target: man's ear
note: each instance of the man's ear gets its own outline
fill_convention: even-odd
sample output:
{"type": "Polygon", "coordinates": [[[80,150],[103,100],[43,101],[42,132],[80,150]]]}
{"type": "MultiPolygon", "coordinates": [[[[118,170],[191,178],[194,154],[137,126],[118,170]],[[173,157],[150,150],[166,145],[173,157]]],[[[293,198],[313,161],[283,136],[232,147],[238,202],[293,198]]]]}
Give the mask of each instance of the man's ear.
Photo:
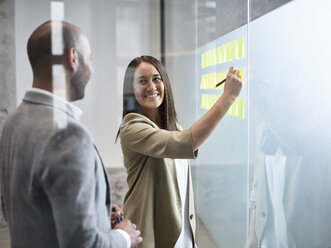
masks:
{"type": "Polygon", "coordinates": [[[66,55],[68,67],[74,72],[75,72],[78,66],[78,56],[77,52],[75,48],[69,48],[68,52],[67,53],[67,57],[66,55]]]}

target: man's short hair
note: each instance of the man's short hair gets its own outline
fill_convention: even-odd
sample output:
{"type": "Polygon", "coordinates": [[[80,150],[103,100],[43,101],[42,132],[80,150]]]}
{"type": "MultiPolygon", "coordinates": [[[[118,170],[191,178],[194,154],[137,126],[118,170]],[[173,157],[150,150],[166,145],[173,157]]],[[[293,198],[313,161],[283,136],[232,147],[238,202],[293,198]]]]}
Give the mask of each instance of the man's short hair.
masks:
{"type": "MultiPolygon", "coordinates": [[[[60,56],[60,58],[71,48],[79,48],[79,44],[80,36],[82,33],[78,27],[66,22],[52,21],[47,21],[38,27],[31,35],[28,41],[27,48],[28,55],[30,63],[33,68],[36,66],[49,65],[53,64],[60,56]],[[59,41],[62,41],[63,47],[63,51],[62,55],[56,55],[52,54],[52,29],[53,25],[60,25],[62,31],[58,35],[62,35],[62,37],[57,37],[59,41]]],[[[76,49],[79,51],[81,49],[76,49]]]]}

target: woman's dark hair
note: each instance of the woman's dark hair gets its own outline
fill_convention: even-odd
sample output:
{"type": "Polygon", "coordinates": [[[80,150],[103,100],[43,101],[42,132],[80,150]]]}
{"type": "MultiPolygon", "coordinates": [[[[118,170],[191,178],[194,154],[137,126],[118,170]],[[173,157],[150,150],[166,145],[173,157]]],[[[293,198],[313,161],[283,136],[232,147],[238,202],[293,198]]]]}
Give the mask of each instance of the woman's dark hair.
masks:
{"type": "MultiPolygon", "coordinates": [[[[178,129],[176,124],[177,122],[177,116],[174,104],[173,96],[171,87],[167,72],[159,60],[151,56],[146,55],[144,56],[136,57],[130,62],[125,73],[123,89],[123,106],[122,119],[129,113],[138,113],[144,115],[148,117],[143,111],[140,105],[137,101],[135,97],[133,85],[134,77],[135,72],[137,68],[142,62],[146,62],[152,64],[157,70],[159,72],[164,85],[164,96],[163,101],[159,108],[161,119],[161,128],[166,130],[173,131],[177,131],[178,129]]],[[[116,139],[118,138],[120,131],[119,129],[116,139]]]]}

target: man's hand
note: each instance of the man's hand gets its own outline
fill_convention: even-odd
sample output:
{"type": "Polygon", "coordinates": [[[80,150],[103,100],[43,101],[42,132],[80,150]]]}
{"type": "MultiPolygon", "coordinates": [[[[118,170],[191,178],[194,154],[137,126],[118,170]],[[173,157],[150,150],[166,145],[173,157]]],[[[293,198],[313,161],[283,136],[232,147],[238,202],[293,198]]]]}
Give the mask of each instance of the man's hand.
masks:
{"type": "Polygon", "coordinates": [[[131,241],[131,246],[132,248],[136,246],[137,244],[141,243],[143,239],[142,238],[140,235],[141,233],[140,231],[136,229],[136,225],[130,222],[130,220],[126,219],[123,220],[123,221],[115,226],[114,229],[120,229],[128,233],[130,237],[131,241]]]}
{"type": "Polygon", "coordinates": [[[119,208],[116,204],[112,204],[111,207],[111,224],[112,228],[116,228],[114,227],[119,223],[118,220],[121,222],[124,218],[124,214],[121,208],[119,208]]]}

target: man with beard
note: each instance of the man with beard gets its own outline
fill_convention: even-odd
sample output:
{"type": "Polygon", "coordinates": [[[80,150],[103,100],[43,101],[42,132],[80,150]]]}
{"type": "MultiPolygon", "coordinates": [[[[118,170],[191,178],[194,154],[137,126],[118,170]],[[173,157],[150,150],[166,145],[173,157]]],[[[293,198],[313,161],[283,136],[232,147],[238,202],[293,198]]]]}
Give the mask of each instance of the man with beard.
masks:
{"type": "MultiPolygon", "coordinates": [[[[33,70],[33,88],[26,92],[22,102],[14,112],[8,118],[4,126],[0,143],[0,165],[2,208],[9,227],[12,247],[129,247],[133,247],[142,241],[139,230],[127,219],[118,224],[112,224],[110,210],[111,203],[109,183],[106,172],[100,157],[87,131],[78,121],[82,111],[69,102],[84,98],[84,91],[92,72],[90,45],[87,38],[79,28],[69,23],[48,21],[37,28],[30,36],[27,47],[29,59],[33,70]]],[[[120,217],[114,214],[112,218],[120,217]]]]}

